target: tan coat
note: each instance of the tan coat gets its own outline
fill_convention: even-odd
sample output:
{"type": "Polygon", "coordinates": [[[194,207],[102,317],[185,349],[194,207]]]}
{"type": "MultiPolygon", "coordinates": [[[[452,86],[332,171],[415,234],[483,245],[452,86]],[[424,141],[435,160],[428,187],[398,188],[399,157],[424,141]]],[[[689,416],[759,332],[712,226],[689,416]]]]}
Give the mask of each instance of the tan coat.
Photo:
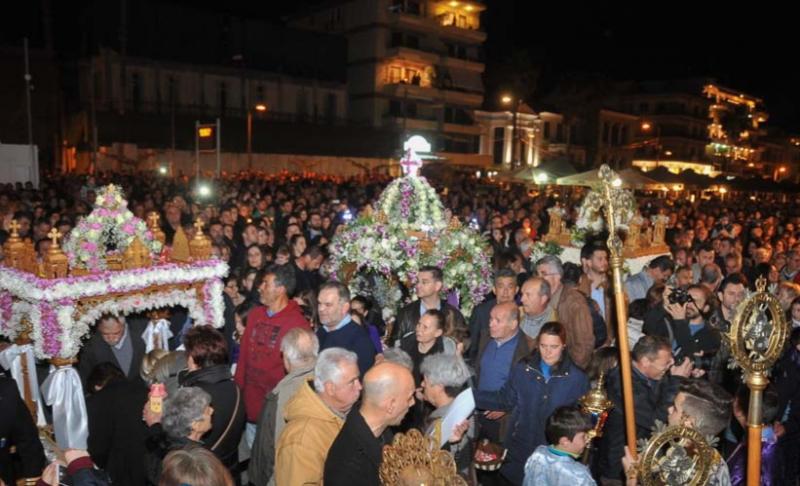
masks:
{"type": "Polygon", "coordinates": [[[285,417],[287,422],[277,444],[276,453],[275,481],[277,486],[321,485],[323,478],[325,461],[330,447],[344,425],[343,419],[337,416],[319,397],[313,388],[313,382],[301,385],[295,396],[287,403],[285,417]]]}
{"type": "Polygon", "coordinates": [[[594,341],[593,323],[588,304],[584,295],[574,288],[563,287],[551,297],[551,303],[556,309],[556,320],[566,328],[567,348],[570,357],[576,366],[585,370],[590,363],[594,349],[594,341]]]}

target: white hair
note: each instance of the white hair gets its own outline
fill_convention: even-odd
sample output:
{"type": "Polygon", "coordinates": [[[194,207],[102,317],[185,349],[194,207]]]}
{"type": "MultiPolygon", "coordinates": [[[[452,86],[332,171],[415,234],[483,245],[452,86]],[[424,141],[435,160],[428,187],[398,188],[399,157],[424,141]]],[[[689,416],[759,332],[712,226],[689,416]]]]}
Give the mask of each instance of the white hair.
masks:
{"type": "Polygon", "coordinates": [[[300,328],[293,328],[284,336],[281,342],[280,349],[283,354],[292,366],[301,366],[308,363],[313,363],[319,353],[319,341],[316,335],[308,329],[300,328]]]}
{"type": "Polygon", "coordinates": [[[439,353],[426,357],[423,361],[420,368],[421,373],[424,377],[426,382],[432,385],[441,385],[445,387],[462,387],[470,378],[471,374],[469,368],[461,357],[457,355],[442,353],[439,353]]]}
{"type": "Polygon", "coordinates": [[[324,384],[328,382],[336,383],[341,379],[342,371],[341,363],[345,362],[357,365],[358,359],[356,354],[343,348],[334,347],[323,350],[319,355],[314,370],[314,384],[315,390],[320,393],[324,392],[324,384]]]}

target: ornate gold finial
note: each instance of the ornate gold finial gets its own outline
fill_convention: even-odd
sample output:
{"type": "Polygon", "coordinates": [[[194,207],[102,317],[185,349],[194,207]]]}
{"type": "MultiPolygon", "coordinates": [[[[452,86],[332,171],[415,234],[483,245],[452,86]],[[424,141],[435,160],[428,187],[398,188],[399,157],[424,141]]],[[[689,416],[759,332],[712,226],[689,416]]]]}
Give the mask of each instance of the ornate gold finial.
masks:
{"type": "Polygon", "coordinates": [[[123,269],[131,269],[147,267],[151,265],[152,259],[148,249],[137,236],[135,237],[123,254],[123,269]]]}
{"type": "Polygon", "coordinates": [[[160,217],[158,213],[154,211],[153,211],[148,214],[147,219],[148,225],[151,229],[158,226],[159,221],[160,217]]]}
{"type": "Polygon", "coordinates": [[[67,276],[69,272],[69,262],[67,257],[63,252],[58,244],[58,239],[63,235],[54,228],[46,235],[52,239],[52,244],[44,258],[42,269],[42,277],[51,279],[56,278],[63,278],[67,276]]]}
{"type": "Polygon", "coordinates": [[[455,462],[449,452],[440,450],[434,439],[428,436],[423,436],[417,429],[412,429],[408,432],[395,435],[391,445],[383,446],[383,460],[379,471],[381,484],[401,485],[406,484],[421,484],[406,482],[418,478],[432,478],[433,480],[423,484],[445,484],[453,486],[466,486],[466,482],[457,473],[455,462]]]}
{"type": "Polygon", "coordinates": [[[692,486],[704,485],[709,478],[716,453],[704,436],[690,427],[678,426],[664,427],[662,423],[643,447],[639,461],[635,469],[642,485],[651,486],[670,484],[680,484],[692,486]]]}
{"type": "Polygon", "coordinates": [[[46,236],[52,240],[52,246],[54,247],[58,247],[58,240],[63,237],[63,234],[58,231],[55,227],[51,229],[51,231],[46,236]]]}
{"type": "Polygon", "coordinates": [[[756,287],[756,292],[761,293],[765,292],[767,287],[767,279],[762,275],[757,278],[755,283],[756,287]]]}
{"type": "Polygon", "coordinates": [[[9,224],[9,228],[11,231],[10,237],[15,238],[19,238],[19,235],[18,231],[21,227],[16,219],[12,219],[11,223],[9,224]]]}
{"type": "Polygon", "coordinates": [[[202,220],[198,219],[194,225],[197,230],[193,238],[189,243],[189,248],[190,254],[193,260],[208,260],[211,256],[212,244],[210,240],[202,231],[204,224],[202,220]]]}
{"type": "Polygon", "coordinates": [[[579,399],[579,404],[586,412],[599,414],[604,412],[613,407],[613,402],[607,398],[604,388],[604,373],[601,373],[598,378],[597,383],[592,389],[579,399]]]}
{"type": "Polygon", "coordinates": [[[150,212],[147,218],[148,223],[148,227],[154,239],[160,242],[163,246],[166,242],[166,236],[161,229],[159,222],[161,218],[157,212],[153,211],[154,212],[150,212]]]}
{"type": "Polygon", "coordinates": [[[20,226],[16,220],[12,220],[9,226],[11,233],[3,246],[5,259],[4,263],[6,266],[20,270],[24,269],[23,259],[25,246],[18,233],[20,226]]]}

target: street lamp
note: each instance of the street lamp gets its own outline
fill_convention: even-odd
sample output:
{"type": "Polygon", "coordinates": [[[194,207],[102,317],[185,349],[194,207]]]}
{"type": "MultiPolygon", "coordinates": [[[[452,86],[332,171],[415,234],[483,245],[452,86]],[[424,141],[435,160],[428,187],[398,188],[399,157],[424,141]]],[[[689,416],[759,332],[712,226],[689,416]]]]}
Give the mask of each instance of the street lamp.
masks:
{"type": "MultiPolygon", "coordinates": [[[[252,118],[253,110],[249,109],[247,113],[247,143],[248,165],[248,169],[252,171],[252,118]]],[[[256,111],[263,112],[267,112],[267,107],[264,103],[259,103],[253,107],[256,111]]]]}
{"type": "Polygon", "coordinates": [[[519,158],[519,147],[518,124],[518,114],[519,108],[522,102],[520,98],[515,98],[508,94],[506,94],[501,97],[501,102],[505,105],[513,105],[513,115],[512,138],[512,159],[511,164],[512,168],[517,168],[521,165],[519,158]]]}
{"type": "MultiPolygon", "coordinates": [[[[661,150],[660,137],[660,125],[655,125],[656,139],[656,167],[658,167],[660,162],[660,154],[661,150]]],[[[653,124],[647,121],[641,122],[641,128],[642,132],[649,132],[653,129],[653,124]]]]}

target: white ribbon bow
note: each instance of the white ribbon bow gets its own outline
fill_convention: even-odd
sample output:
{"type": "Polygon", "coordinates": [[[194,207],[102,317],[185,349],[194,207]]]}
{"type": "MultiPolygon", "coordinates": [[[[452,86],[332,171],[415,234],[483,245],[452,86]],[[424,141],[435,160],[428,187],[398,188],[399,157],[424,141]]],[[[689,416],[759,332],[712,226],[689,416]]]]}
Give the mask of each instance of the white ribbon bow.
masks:
{"type": "Polygon", "coordinates": [[[53,423],[57,444],[63,449],[87,449],[88,437],[88,419],[81,381],[77,371],[71,366],[58,367],[52,366],[50,373],[42,386],[42,394],[47,404],[52,406],[53,418],[53,423]]]}
{"type": "Polygon", "coordinates": [[[160,319],[157,321],[149,321],[149,322],[142,336],[146,346],[145,353],[148,353],[156,348],[154,336],[159,344],[158,348],[169,351],[168,339],[174,336],[170,329],[170,322],[164,319],[160,319]]]}
{"type": "Polygon", "coordinates": [[[33,345],[29,344],[21,345],[13,344],[0,353],[0,365],[9,370],[17,385],[20,392],[20,396],[25,400],[25,380],[27,380],[30,389],[31,399],[36,403],[37,411],[36,423],[38,427],[42,427],[46,425],[44,413],[40,397],[36,371],[33,345]],[[27,363],[27,367],[28,371],[27,376],[23,376],[23,358],[27,363]]]}

